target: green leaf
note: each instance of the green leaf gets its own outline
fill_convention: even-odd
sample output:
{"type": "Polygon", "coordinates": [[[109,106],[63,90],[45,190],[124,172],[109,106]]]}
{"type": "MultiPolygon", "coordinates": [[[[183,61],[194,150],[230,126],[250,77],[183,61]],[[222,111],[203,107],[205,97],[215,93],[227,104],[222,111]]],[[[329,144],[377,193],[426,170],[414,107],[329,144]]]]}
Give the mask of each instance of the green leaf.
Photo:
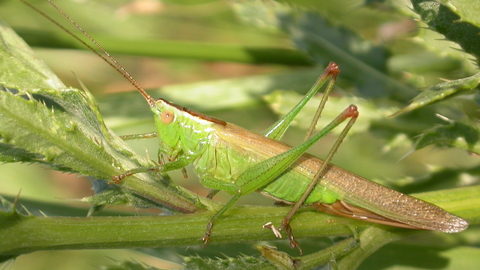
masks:
{"type": "Polygon", "coordinates": [[[30,88],[66,88],[66,86],[46,67],[44,63],[35,56],[27,44],[23,40],[19,39],[15,32],[11,29],[0,18],[0,32],[2,41],[1,48],[2,57],[0,73],[0,82],[2,86],[15,89],[30,88]]]}
{"type": "Polygon", "coordinates": [[[448,2],[447,5],[437,1],[427,0],[412,0],[413,8],[421,17],[424,22],[433,30],[445,36],[445,38],[459,44],[463,50],[475,56],[478,62],[480,55],[480,50],[477,45],[480,44],[480,26],[476,21],[472,21],[473,16],[467,16],[470,18],[464,18],[460,16],[468,10],[468,13],[473,14],[480,12],[479,6],[472,1],[468,8],[462,4],[463,8],[464,9],[456,10],[458,2],[448,2]],[[455,14],[458,10],[461,14],[455,14]]]}
{"type": "Polygon", "coordinates": [[[480,131],[477,124],[466,121],[453,121],[448,119],[444,119],[447,123],[443,125],[439,125],[422,133],[415,144],[415,149],[420,149],[429,145],[434,144],[438,146],[451,146],[460,148],[476,154],[480,156],[480,131]]]}
{"type": "Polygon", "coordinates": [[[450,10],[454,12],[460,16],[462,21],[471,23],[473,25],[480,26],[480,20],[477,15],[480,10],[480,7],[476,1],[472,0],[454,0],[452,1],[445,1],[443,4],[450,8],[450,10]]]}
{"type": "Polygon", "coordinates": [[[470,94],[473,90],[477,90],[478,86],[480,82],[480,72],[470,77],[436,84],[431,86],[424,90],[412,100],[411,104],[395,113],[391,117],[401,114],[439,102],[458,95],[466,94],[470,94]]]}
{"type": "MultiPolygon", "coordinates": [[[[0,155],[3,162],[28,162],[39,163],[61,171],[81,174],[97,179],[102,179],[108,182],[112,177],[130,169],[154,165],[155,164],[137,155],[119,138],[112,133],[104,124],[94,99],[89,92],[65,87],[47,67],[33,55],[32,51],[7,26],[1,26],[0,33],[3,41],[0,45],[0,59],[6,59],[0,62],[0,86],[0,148],[7,150],[0,155]]],[[[203,209],[194,195],[172,184],[168,178],[143,174],[131,178],[123,183],[122,188],[124,192],[137,194],[150,202],[152,206],[166,206],[180,211],[193,212],[203,209]],[[163,184],[158,183],[159,178],[163,184]]]]}
{"type": "Polygon", "coordinates": [[[293,269],[300,269],[301,261],[292,257],[286,253],[284,252],[279,251],[274,248],[266,246],[256,245],[255,246],[262,254],[262,256],[278,269],[286,270],[293,269]]]}

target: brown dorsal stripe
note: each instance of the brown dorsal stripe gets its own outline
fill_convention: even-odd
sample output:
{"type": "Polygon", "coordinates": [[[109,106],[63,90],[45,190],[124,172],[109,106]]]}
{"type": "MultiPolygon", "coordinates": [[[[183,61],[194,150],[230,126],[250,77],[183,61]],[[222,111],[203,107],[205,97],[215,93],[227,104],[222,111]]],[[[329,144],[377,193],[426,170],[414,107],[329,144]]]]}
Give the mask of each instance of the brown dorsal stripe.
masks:
{"type": "Polygon", "coordinates": [[[224,121],[217,118],[212,117],[198,112],[182,106],[175,104],[163,99],[159,99],[174,107],[191,115],[202,119],[208,121],[224,126],[226,126],[227,123],[224,121]]]}

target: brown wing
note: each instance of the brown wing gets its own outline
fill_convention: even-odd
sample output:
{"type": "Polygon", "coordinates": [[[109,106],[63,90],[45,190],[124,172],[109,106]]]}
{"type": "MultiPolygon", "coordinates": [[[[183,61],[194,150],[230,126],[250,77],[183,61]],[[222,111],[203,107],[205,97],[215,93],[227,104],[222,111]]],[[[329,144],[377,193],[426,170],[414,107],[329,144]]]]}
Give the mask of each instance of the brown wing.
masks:
{"type": "MultiPolygon", "coordinates": [[[[331,164],[319,184],[336,194],[339,201],[333,204],[314,203],[316,208],[325,212],[346,217],[394,226],[400,227],[441,231],[451,233],[463,231],[469,226],[467,221],[444,210],[439,207],[419,199],[401,193],[366,179],[331,164]]],[[[277,141],[266,138],[261,135],[243,129],[234,125],[227,124],[221,135],[223,139],[231,142],[247,151],[263,157],[269,157],[290,149],[290,146],[277,141]]],[[[292,168],[299,173],[312,178],[323,163],[321,159],[305,153],[292,168]]],[[[293,202],[284,201],[288,204],[293,202]]]]}
{"type": "Polygon", "coordinates": [[[313,206],[325,212],[356,219],[399,227],[440,231],[448,233],[455,233],[465,230],[468,226],[468,222],[461,218],[448,212],[437,206],[405,194],[401,193],[360,177],[348,174],[341,182],[335,179],[322,179],[323,184],[329,189],[339,193],[343,194],[341,200],[329,206],[317,204],[313,206]]]}

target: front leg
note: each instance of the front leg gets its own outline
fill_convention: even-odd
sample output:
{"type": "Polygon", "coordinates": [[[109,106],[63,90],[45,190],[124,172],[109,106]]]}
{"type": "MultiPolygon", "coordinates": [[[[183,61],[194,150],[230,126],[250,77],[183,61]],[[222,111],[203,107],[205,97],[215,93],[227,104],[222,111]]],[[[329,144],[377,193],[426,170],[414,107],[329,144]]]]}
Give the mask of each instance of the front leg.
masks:
{"type": "Polygon", "coordinates": [[[173,170],[181,169],[188,165],[192,162],[190,159],[183,158],[179,158],[179,159],[173,162],[168,163],[150,167],[138,168],[127,171],[125,173],[118,175],[112,177],[113,182],[116,184],[122,183],[120,182],[127,177],[131,176],[138,173],[151,172],[167,172],[173,170]]]}
{"type": "Polygon", "coordinates": [[[123,140],[127,140],[142,139],[153,138],[158,137],[157,133],[155,132],[151,132],[149,133],[139,134],[135,134],[123,135],[119,137],[123,140]]]}

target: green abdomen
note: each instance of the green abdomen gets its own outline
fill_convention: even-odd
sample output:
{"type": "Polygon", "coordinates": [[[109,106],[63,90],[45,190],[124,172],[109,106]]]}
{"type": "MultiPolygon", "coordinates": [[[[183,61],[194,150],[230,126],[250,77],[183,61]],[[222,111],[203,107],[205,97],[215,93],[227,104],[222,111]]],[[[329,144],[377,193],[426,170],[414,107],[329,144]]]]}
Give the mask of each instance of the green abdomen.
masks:
{"type": "MultiPolygon", "coordinates": [[[[222,182],[226,184],[235,184],[236,179],[246,170],[255,164],[264,160],[269,156],[280,153],[290,147],[276,141],[275,146],[281,146],[285,149],[268,149],[268,145],[262,145],[254,150],[247,147],[254,144],[257,140],[250,140],[250,144],[243,145],[239,143],[236,144],[219,139],[211,138],[215,140],[214,147],[212,145],[206,146],[205,151],[197,159],[193,165],[204,186],[211,188],[216,188],[208,185],[212,182],[206,178],[212,178],[216,179],[215,183],[222,182]]],[[[299,200],[302,195],[306,190],[316,172],[322,164],[322,160],[306,154],[274,181],[264,186],[260,191],[264,194],[278,200],[288,203],[294,203],[299,200]]],[[[317,184],[317,186],[310,194],[305,203],[310,204],[316,202],[334,203],[338,196],[327,190],[324,186],[317,184]]],[[[221,189],[233,194],[234,190],[221,189]]]]}
{"type": "MultiPolygon", "coordinates": [[[[272,183],[266,186],[261,192],[266,195],[287,203],[294,203],[298,201],[306,190],[308,186],[307,182],[298,178],[298,175],[287,173],[287,175],[281,177],[272,183]]],[[[326,199],[324,195],[326,191],[325,187],[317,184],[317,185],[306,200],[304,204],[310,204],[318,201],[329,203],[331,198],[326,199]]]]}

